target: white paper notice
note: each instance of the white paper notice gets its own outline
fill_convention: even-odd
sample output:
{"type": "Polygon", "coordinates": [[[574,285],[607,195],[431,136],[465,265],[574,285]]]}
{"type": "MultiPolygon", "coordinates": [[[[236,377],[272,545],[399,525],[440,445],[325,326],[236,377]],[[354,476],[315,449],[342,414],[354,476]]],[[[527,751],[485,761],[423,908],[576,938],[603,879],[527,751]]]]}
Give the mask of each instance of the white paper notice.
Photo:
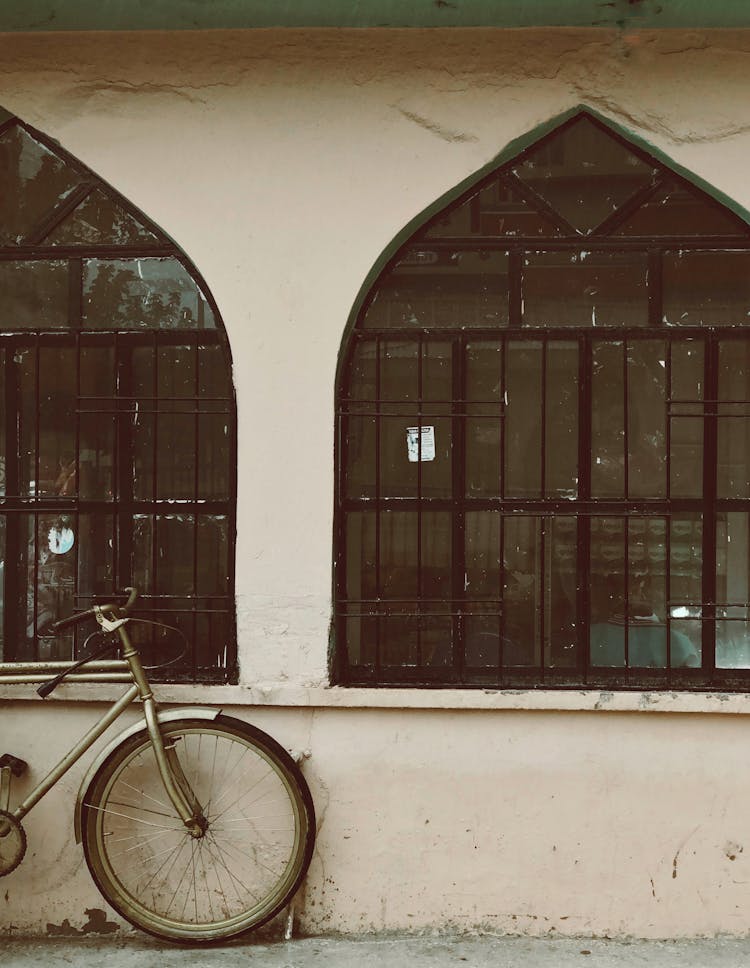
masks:
{"type": "Polygon", "coordinates": [[[421,428],[415,427],[407,427],[407,449],[409,462],[428,461],[433,461],[435,458],[435,439],[434,426],[422,426],[421,428]],[[419,443],[420,431],[421,429],[421,453],[419,443]]]}

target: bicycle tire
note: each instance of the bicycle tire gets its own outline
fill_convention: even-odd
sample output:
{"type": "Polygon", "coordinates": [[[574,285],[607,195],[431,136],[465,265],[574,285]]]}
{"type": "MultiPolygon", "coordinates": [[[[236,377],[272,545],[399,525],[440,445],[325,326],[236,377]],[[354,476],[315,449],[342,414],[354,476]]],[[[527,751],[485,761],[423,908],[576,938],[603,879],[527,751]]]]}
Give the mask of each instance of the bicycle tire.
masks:
{"type": "Polygon", "coordinates": [[[87,865],[101,893],[121,916],[143,931],[169,941],[204,943],[233,939],[268,922],[285,906],[297,890],[310,864],[315,838],[314,806],[307,783],[294,760],[272,737],[248,723],[221,714],[214,720],[179,720],[161,725],[165,741],[173,741],[182,767],[209,821],[205,836],[196,841],[185,828],[165,793],[146,728],[123,741],[106,759],[88,785],[83,801],[82,838],[87,865]]]}

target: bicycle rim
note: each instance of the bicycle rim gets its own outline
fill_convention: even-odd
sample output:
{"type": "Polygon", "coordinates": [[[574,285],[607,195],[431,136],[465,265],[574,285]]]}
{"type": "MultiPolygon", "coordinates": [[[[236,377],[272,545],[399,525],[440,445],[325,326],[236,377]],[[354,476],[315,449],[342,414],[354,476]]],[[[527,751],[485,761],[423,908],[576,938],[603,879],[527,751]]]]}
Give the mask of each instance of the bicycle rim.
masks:
{"type": "Polygon", "coordinates": [[[225,940],[260,926],[274,916],[292,897],[309,865],[314,839],[314,814],[309,790],[296,764],[274,740],[250,725],[222,716],[213,721],[177,721],[161,727],[167,743],[173,742],[183,770],[209,823],[204,837],[194,840],[177,816],[163,786],[146,732],[137,734],[115,750],[99,770],[84,796],[84,848],[89,869],[103,894],[122,916],[141,929],[166,939],[199,942],[225,940]]]}

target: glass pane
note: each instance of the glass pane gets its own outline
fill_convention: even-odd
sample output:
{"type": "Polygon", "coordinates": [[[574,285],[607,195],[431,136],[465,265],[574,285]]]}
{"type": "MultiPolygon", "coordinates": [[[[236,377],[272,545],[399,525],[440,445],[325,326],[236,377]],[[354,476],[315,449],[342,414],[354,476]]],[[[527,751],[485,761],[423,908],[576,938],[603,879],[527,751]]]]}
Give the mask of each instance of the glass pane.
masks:
{"type": "Polygon", "coordinates": [[[578,348],[576,343],[550,341],[546,344],[545,387],[545,495],[574,499],[578,493],[578,348]]]}
{"type": "Polygon", "coordinates": [[[646,286],[646,256],[642,253],[609,253],[580,251],[535,253],[525,256],[523,278],[523,324],[532,327],[646,326],[648,322],[648,304],[646,286]]]}
{"type": "Polygon", "coordinates": [[[471,604],[466,606],[463,621],[465,667],[470,670],[475,669],[498,668],[502,661],[500,642],[501,638],[501,616],[497,606],[471,604]]]}
{"type": "Polygon", "coordinates": [[[504,623],[503,662],[505,666],[524,666],[539,665],[541,657],[540,624],[539,620],[542,604],[541,545],[541,518],[532,516],[505,516],[504,524],[503,558],[504,562],[503,609],[504,623]]]}
{"type": "Polygon", "coordinates": [[[508,261],[506,253],[412,249],[398,263],[378,281],[374,299],[360,324],[367,328],[405,327],[413,329],[446,327],[457,328],[506,326],[508,322],[508,261]]]}
{"type": "Polygon", "coordinates": [[[100,330],[175,329],[214,329],[216,324],[212,311],[200,289],[182,264],[174,258],[144,258],[140,259],[103,260],[95,259],[84,260],[83,307],[84,328],[100,330]]]}
{"type": "Polygon", "coordinates": [[[346,516],[346,561],[345,592],[347,601],[356,602],[365,599],[374,600],[377,596],[376,527],[377,518],[375,512],[348,512],[346,516]]]}
{"type": "Polygon", "coordinates": [[[399,340],[391,339],[380,342],[380,401],[383,406],[384,412],[398,414],[402,413],[404,409],[402,401],[417,402],[419,393],[419,341],[413,339],[399,340]]]}
{"type": "Polygon", "coordinates": [[[750,252],[735,252],[709,251],[703,252],[684,251],[665,253],[663,262],[664,322],[671,325],[745,326],[750,320],[750,252]]]}
{"type": "Polygon", "coordinates": [[[669,180],[617,230],[614,234],[632,236],[684,236],[737,235],[747,234],[749,228],[726,209],[685,184],[669,180]]]}
{"type": "Polygon", "coordinates": [[[452,489],[452,431],[450,417],[436,415],[450,413],[452,395],[450,388],[450,347],[447,343],[424,344],[422,362],[420,367],[420,343],[416,341],[384,340],[381,345],[380,384],[382,413],[394,415],[380,417],[381,496],[450,496],[452,489]],[[422,418],[418,407],[420,384],[424,403],[422,418]]]}
{"type": "Polygon", "coordinates": [[[467,342],[465,351],[467,412],[465,442],[466,470],[466,493],[470,496],[500,496],[502,411],[502,346],[499,341],[491,340],[467,342]]]}
{"type": "Polygon", "coordinates": [[[380,492],[382,497],[416,497],[418,493],[419,470],[431,452],[428,447],[426,433],[420,438],[418,431],[410,429],[418,427],[416,419],[412,417],[382,417],[380,421],[380,467],[381,473],[380,492]],[[425,459],[421,461],[415,455],[420,444],[420,439],[425,459]]]}
{"type": "Polygon", "coordinates": [[[188,596],[195,593],[194,555],[195,539],[195,520],[193,515],[137,515],[133,518],[135,523],[133,544],[134,560],[134,574],[137,586],[145,589],[147,594],[174,596],[188,596]]]}
{"type": "MultiPolygon", "coordinates": [[[[7,459],[6,446],[6,433],[5,420],[0,416],[0,496],[6,496],[6,463],[7,459]]],[[[6,401],[6,351],[0,348],[0,400],[6,401]]],[[[0,527],[4,527],[4,518],[0,517],[0,527]]],[[[4,559],[4,554],[0,554],[0,560],[4,559]]],[[[2,603],[0,601],[0,611],[2,607],[2,603]]],[[[0,630],[0,641],[2,634],[0,630]]]]}
{"type": "Polygon", "coordinates": [[[342,422],[343,441],[341,445],[344,458],[344,493],[349,498],[372,498],[376,496],[376,418],[356,415],[347,417],[342,422]]]}
{"type": "Polygon", "coordinates": [[[578,623],[577,618],[577,523],[574,517],[545,518],[545,579],[543,587],[544,599],[544,633],[545,663],[547,667],[567,668],[575,665],[577,660],[578,623]]]}
{"type": "Polygon", "coordinates": [[[704,350],[702,342],[690,340],[678,342],[673,341],[671,345],[671,418],[670,425],[671,497],[701,497],[703,486],[703,418],[704,350]]]}
{"type": "MultiPolygon", "coordinates": [[[[682,592],[692,592],[696,565],[689,566],[684,557],[697,542],[695,561],[700,572],[700,522],[688,515],[676,518],[672,523],[670,535],[670,575],[667,571],[668,522],[664,517],[593,518],[591,522],[591,663],[599,666],[640,668],[695,667],[700,664],[700,623],[682,621],[692,610],[675,608],[675,596],[682,592]]],[[[700,597],[700,580],[698,576],[698,593],[700,597]]]]}
{"type": "Polygon", "coordinates": [[[157,372],[155,364],[154,347],[136,347],[132,353],[132,393],[138,405],[129,410],[129,421],[132,438],[132,464],[133,496],[136,500],[154,500],[156,495],[156,484],[155,471],[157,443],[155,405],[158,394],[157,372]]]}
{"type": "Polygon", "coordinates": [[[452,414],[453,392],[453,364],[452,343],[442,340],[425,339],[422,343],[421,388],[421,397],[424,413],[446,416],[452,414]]]}
{"type": "Polygon", "coordinates": [[[719,513],[717,521],[717,600],[720,604],[717,608],[716,635],[716,664],[718,668],[750,668],[750,612],[747,605],[750,600],[750,517],[745,511],[719,513]]]}
{"type": "Polygon", "coordinates": [[[445,211],[431,223],[425,233],[425,238],[487,236],[556,236],[561,233],[554,223],[531,207],[506,179],[496,178],[461,204],[445,211]]]}
{"type": "Polygon", "coordinates": [[[200,412],[198,426],[198,498],[208,500],[221,500],[229,498],[231,489],[231,454],[233,427],[233,399],[230,379],[231,365],[222,347],[198,345],[198,404],[200,412]]]}
{"type": "Polygon", "coordinates": [[[513,342],[508,343],[506,377],[506,413],[505,424],[506,442],[505,465],[505,496],[524,497],[541,497],[542,414],[544,403],[542,392],[542,363],[543,345],[539,342],[513,342]]]}
{"type": "Polygon", "coordinates": [[[6,519],[4,515],[0,515],[0,662],[9,660],[10,656],[6,655],[5,640],[5,601],[6,597],[5,580],[6,544],[5,538],[6,534],[6,519]]]}
{"type": "MultiPolygon", "coordinates": [[[[26,619],[26,636],[28,641],[33,641],[35,630],[43,631],[53,622],[72,613],[74,609],[76,562],[80,537],[77,533],[77,522],[74,516],[62,514],[41,514],[37,517],[36,556],[30,546],[28,550],[28,578],[29,582],[26,619]]],[[[73,629],[57,637],[40,637],[38,644],[38,659],[68,659],[72,654],[73,629]]],[[[29,515],[29,522],[33,522],[33,517],[29,515]]]]}
{"type": "Polygon", "coordinates": [[[33,138],[17,123],[0,135],[0,176],[4,190],[0,194],[0,245],[19,244],[32,232],[50,211],[76,187],[81,177],[63,161],[33,138]]]}
{"type": "MultiPolygon", "coordinates": [[[[36,493],[40,496],[75,496],[78,490],[76,449],[77,371],[77,353],[74,347],[43,347],[39,349],[38,424],[38,467],[39,475],[36,493]]],[[[28,395],[24,392],[24,402],[33,396],[33,390],[29,386],[28,395]]]]}
{"type": "Polygon", "coordinates": [[[624,401],[624,344],[620,342],[595,342],[592,347],[592,433],[591,488],[593,496],[624,497],[625,406],[624,401]]]}
{"type": "Polygon", "coordinates": [[[60,261],[0,261],[0,330],[33,329],[66,329],[69,325],[69,280],[68,263],[60,261]]]}
{"type": "Polygon", "coordinates": [[[666,418],[666,347],[663,341],[647,340],[632,340],[627,343],[628,415],[628,494],[632,497],[666,497],[667,473],[666,418]]]}
{"type": "Polygon", "coordinates": [[[539,194],[577,230],[582,233],[590,232],[635,192],[649,182],[653,175],[652,169],[614,137],[587,118],[581,118],[552,135],[539,146],[532,150],[514,172],[520,179],[539,194]]]}
{"type": "Polygon", "coordinates": [[[111,515],[99,513],[78,514],[77,557],[77,596],[83,607],[88,607],[94,598],[108,595],[115,591],[113,551],[114,540],[114,522],[111,515]]]}
{"type": "Polygon", "coordinates": [[[344,390],[345,407],[350,415],[343,418],[341,423],[342,437],[340,444],[344,467],[344,492],[347,497],[374,497],[376,493],[377,427],[376,417],[365,415],[378,410],[377,361],[379,343],[375,340],[357,340],[352,347],[350,361],[346,371],[348,383],[344,390]]]}
{"type": "Polygon", "coordinates": [[[229,548],[228,519],[223,515],[197,515],[196,554],[196,593],[200,596],[226,596],[229,592],[229,548]]]}
{"type": "Polygon", "coordinates": [[[99,189],[95,189],[77,207],[45,240],[45,244],[59,245],[94,244],[110,244],[123,245],[141,242],[154,244],[160,240],[131,215],[99,189]]]}
{"type": "Polygon", "coordinates": [[[422,512],[421,533],[421,549],[420,598],[426,602],[425,610],[429,617],[421,617],[418,640],[421,664],[432,666],[444,666],[452,663],[452,634],[454,606],[452,587],[452,516],[450,512],[422,512]]]}
{"type": "Polygon", "coordinates": [[[346,606],[347,614],[353,616],[346,621],[346,643],[348,662],[354,665],[373,664],[376,660],[377,620],[374,616],[377,593],[376,532],[376,514],[371,512],[348,512],[345,521],[346,571],[344,580],[346,601],[354,604],[346,606]]]}
{"type": "Polygon", "coordinates": [[[18,494],[25,497],[37,495],[37,483],[39,475],[38,424],[39,408],[37,396],[37,368],[38,361],[36,349],[24,347],[16,350],[13,357],[14,375],[19,390],[20,402],[17,424],[19,464],[18,471],[18,494]]]}
{"type": "Polygon", "coordinates": [[[496,511],[466,511],[465,519],[465,599],[470,600],[484,600],[489,599],[498,602],[500,593],[501,563],[500,544],[501,514],[496,511]]]}
{"type": "MultiPolygon", "coordinates": [[[[156,452],[157,498],[174,499],[197,498],[197,471],[198,461],[196,451],[196,352],[193,346],[165,346],[158,349],[158,388],[157,445],[156,452]]],[[[150,406],[146,400],[146,410],[150,406]]]]}
{"type": "Polygon", "coordinates": [[[625,552],[626,520],[622,518],[602,518],[593,517],[590,522],[591,534],[590,557],[590,661],[593,666],[620,667],[626,665],[626,621],[625,617],[626,585],[625,552]]]}
{"type": "Polygon", "coordinates": [[[380,597],[389,598],[416,600],[419,592],[418,559],[419,546],[418,537],[418,518],[417,513],[385,510],[380,516],[380,560],[379,564],[380,590],[380,597]]]}
{"type": "Polygon", "coordinates": [[[628,645],[628,664],[632,667],[651,667],[666,668],[668,659],[667,594],[667,521],[663,518],[631,517],[628,521],[628,585],[627,589],[628,645]]]}
{"type": "Polygon", "coordinates": [[[410,512],[395,512],[385,511],[380,516],[380,597],[393,600],[383,611],[387,611],[387,617],[380,619],[379,624],[381,661],[386,665],[416,665],[419,651],[417,611],[416,604],[419,594],[419,547],[417,514],[410,512]]]}
{"type": "Polygon", "coordinates": [[[426,497],[448,497],[452,495],[453,477],[453,440],[451,416],[453,409],[453,361],[451,344],[444,341],[424,340],[422,344],[421,383],[421,408],[424,415],[420,421],[412,421],[411,428],[406,428],[410,443],[416,445],[407,456],[416,464],[420,476],[419,483],[420,493],[426,497]]]}
{"type": "Polygon", "coordinates": [[[376,339],[358,339],[353,344],[350,358],[346,371],[348,384],[344,389],[344,396],[349,402],[350,409],[354,411],[362,401],[374,402],[378,396],[376,363],[378,350],[378,344],[376,339]]]}
{"type": "Polygon", "coordinates": [[[80,434],[79,449],[79,495],[85,499],[113,500],[115,486],[114,478],[115,428],[115,392],[114,350],[109,347],[83,346],[80,352],[81,413],[79,419],[80,434]]]}
{"type": "Polygon", "coordinates": [[[672,668],[700,666],[702,643],[701,603],[702,599],[702,521],[700,513],[673,515],[670,527],[670,558],[669,585],[671,605],[670,638],[672,668]]]}
{"type": "Polygon", "coordinates": [[[720,402],[718,408],[718,453],[717,488],[719,498],[750,498],[750,343],[744,340],[727,340],[719,343],[719,372],[718,385],[720,402]]]}
{"type": "Polygon", "coordinates": [[[470,511],[465,514],[465,601],[463,622],[465,666],[470,667],[497,667],[501,660],[500,640],[501,636],[501,533],[502,519],[500,513],[495,511],[470,511]]]}

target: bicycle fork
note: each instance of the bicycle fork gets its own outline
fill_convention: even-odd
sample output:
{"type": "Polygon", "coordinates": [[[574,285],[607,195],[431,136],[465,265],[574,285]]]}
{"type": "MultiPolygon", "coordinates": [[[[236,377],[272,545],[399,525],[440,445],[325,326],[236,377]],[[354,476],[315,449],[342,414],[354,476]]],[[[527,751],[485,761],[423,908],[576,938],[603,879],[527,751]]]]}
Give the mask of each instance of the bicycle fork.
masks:
{"type": "Polygon", "coordinates": [[[144,709],[144,717],[160,775],[166,792],[180,818],[192,837],[198,839],[204,836],[208,825],[202,806],[198,800],[184,772],[177,756],[174,741],[165,741],[158,724],[157,705],[141,664],[139,654],[133,647],[124,625],[115,625],[123,646],[122,656],[128,663],[144,709]]]}

